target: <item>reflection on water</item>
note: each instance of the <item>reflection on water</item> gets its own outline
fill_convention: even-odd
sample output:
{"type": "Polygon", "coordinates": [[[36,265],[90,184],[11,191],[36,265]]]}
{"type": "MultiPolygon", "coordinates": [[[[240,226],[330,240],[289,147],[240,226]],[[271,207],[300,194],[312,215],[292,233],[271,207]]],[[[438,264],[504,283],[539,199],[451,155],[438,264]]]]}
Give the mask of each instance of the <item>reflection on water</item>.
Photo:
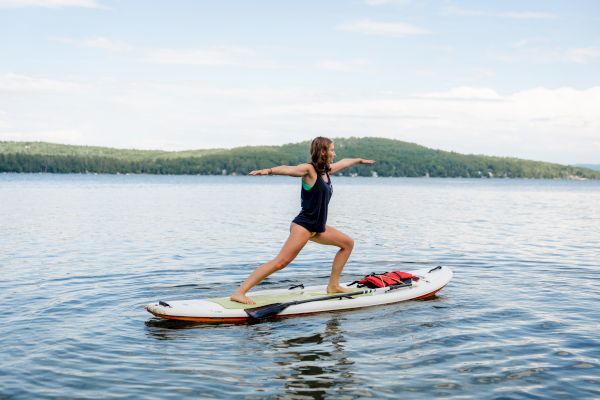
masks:
{"type": "Polygon", "coordinates": [[[286,372],[278,378],[283,381],[287,394],[305,396],[312,398],[324,398],[327,393],[337,393],[341,390],[356,387],[352,370],[353,363],[344,352],[344,337],[341,330],[339,317],[334,316],[327,321],[323,332],[310,335],[291,338],[274,345],[274,350],[280,350],[277,364],[281,366],[281,370],[286,372]]]}
{"type": "MultiPolygon", "coordinates": [[[[263,323],[272,325],[265,329],[260,322],[245,324],[250,328],[244,338],[250,347],[255,345],[261,348],[263,353],[273,355],[278,374],[272,378],[280,382],[287,396],[317,398],[325,398],[327,393],[345,393],[349,395],[355,392],[359,386],[355,379],[352,368],[354,363],[345,352],[345,340],[340,321],[342,317],[336,313],[324,313],[324,327],[320,332],[282,338],[274,333],[279,321],[263,323]]],[[[194,322],[165,320],[153,318],[146,322],[147,332],[150,337],[160,340],[180,340],[186,336],[181,334],[181,330],[194,330],[198,333],[209,331],[220,331],[240,324],[203,324],[194,322]]],[[[260,362],[256,364],[260,369],[260,362]]]]}
{"type": "MultiPolygon", "coordinates": [[[[221,296],[232,291],[254,268],[277,253],[299,206],[298,182],[286,178],[27,175],[0,174],[0,303],[4,305],[0,327],[2,350],[0,369],[0,398],[250,398],[319,399],[370,398],[548,398],[600,398],[600,342],[598,335],[600,292],[600,182],[338,178],[329,221],[355,239],[355,249],[343,277],[348,282],[372,272],[443,264],[455,270],[454,278],[436,299],[248,324],[212,325],[154,319],[142,305],[159,300],[221,296]]],[[[321,284],[327,278],[335,249],[311,243],[290,266],[265,280],[263,288],[321,284]]]]}
{"type": "Polygon", "coordinates": [[[279,355],[277,363],[281,368],[282,374],[277,378],[283,381],[285,390],[288,395],[306,396],[310,398],[324,398],[327,393],[335,393],[341,390],[346,391],[357,386],[351,369],[354,364],[345,353],[343,332],[340,328],[340,322],[339,317],[333,316],[326,322],[324,331],[306,336],[299,336],[284,340],[278,343],[273,343],[274,350],[278,350],[279,355]]]}

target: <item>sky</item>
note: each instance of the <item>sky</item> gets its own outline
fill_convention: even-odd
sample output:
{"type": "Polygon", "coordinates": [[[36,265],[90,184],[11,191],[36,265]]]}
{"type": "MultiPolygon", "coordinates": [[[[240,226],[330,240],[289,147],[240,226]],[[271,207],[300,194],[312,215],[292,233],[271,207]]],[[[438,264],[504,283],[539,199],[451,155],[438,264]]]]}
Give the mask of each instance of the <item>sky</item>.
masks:
{"type": "Polygon", "coordinates": [[[475,1],[445,0],[208,1],[106,0],[0,0],[0,141],[38,141],[123,148],[181,150],[293,143],[317,137],[386,137],[459,153],[505,156],[568,164],[600,162],[600,1],[564,0],[475,1]]]}

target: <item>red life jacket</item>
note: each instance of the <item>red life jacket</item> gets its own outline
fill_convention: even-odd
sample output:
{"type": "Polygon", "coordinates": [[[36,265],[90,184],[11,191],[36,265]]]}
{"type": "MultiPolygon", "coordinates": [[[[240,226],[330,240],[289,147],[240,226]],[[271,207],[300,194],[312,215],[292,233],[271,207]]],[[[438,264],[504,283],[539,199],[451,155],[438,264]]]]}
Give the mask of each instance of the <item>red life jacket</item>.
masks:
{"type": "Polygon", "coordinates": [[[400,284],[404,284],[408,283],[412,280],[418,281],[418,277],[407,272],[397,271],[387,272],[380,274],[373,273],[364,277],[363,279],[353,282],[351,285],[356,283],[358,288],[364,287],[373,288],[380,288],[400,284]]]}

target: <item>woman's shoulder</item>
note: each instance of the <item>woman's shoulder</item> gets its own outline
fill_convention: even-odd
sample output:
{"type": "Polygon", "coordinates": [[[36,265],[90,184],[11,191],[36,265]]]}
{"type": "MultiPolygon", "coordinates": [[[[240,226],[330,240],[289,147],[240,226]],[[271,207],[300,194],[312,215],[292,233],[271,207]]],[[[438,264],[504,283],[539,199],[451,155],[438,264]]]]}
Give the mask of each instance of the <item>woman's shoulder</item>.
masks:
{"type": "Polygon", "coordinates": [[[299,164],[299,168],[300,166],[306,173],[306,175],[310,175],[311,177],[315,177],[317,176],[317,172],[316,169],[312,163],[302,163],[304,164],[299,164]]]}
{"type": "Polygon", "coordinates": [[[306,169],[308,171],[316,172],[316,170],[313,164],[311,163],[303,163],[298,165],[298,166],[304,168],[302,169],[306,169]]]}

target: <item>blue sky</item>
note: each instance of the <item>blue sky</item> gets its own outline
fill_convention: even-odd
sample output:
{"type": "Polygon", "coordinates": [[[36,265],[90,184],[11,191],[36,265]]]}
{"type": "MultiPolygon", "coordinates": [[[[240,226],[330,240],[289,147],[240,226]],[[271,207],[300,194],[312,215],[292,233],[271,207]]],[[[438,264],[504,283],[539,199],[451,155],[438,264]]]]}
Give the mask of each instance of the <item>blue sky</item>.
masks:
{"type": "Polygon", "coordinates": [[[126,148],[177,150],[296,142],[320,135],[333,137],[378,136],[408,141],[435,148],[467,153],[509,156],[564,163],[600,163],[600,1],[486,1],[367,0],[329,1],[224,1],[0,0],[0,140],[32,140],[126,148]]]}

